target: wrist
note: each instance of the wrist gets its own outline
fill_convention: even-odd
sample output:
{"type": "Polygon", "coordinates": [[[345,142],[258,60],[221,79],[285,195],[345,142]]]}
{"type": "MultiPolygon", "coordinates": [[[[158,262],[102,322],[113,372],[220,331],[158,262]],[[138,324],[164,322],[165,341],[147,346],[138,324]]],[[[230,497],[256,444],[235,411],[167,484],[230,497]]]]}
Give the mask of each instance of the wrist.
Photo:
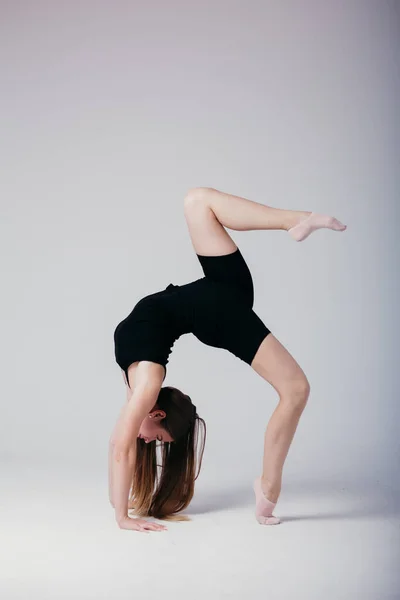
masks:
{"type": "Polygon", "coordinates": [[[116,522],[118,527],[123,529],[129,519],[129,517],[125,517],[127,518],[117,520],[116,522]]]}
{"type": "Polygon", "coordinates": [[[128,514],[123,513],[121,514],[116,513],[115,517],[116,519],[117,524],[119,525],[125,521],[125,520],[129,518],[128,514]]]}

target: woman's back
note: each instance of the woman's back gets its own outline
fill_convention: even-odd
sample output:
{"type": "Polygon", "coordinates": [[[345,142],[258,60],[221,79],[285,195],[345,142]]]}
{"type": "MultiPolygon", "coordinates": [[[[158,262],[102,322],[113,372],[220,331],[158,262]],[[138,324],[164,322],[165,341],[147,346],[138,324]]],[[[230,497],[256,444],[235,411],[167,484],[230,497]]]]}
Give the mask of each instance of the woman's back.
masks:
{"type": "Polygon", "coordinates": [[[162,364],[166,368],[173,345],[183,334],[192,333],[202,342],[213,347],[222,347],[232,351],[227,342],[233,323],[237,324],[239,314],[252,309],[253,301],[253,289],[252,280],[239,250],[230,255],[199,257],[205,276],[184,285],[176,285],[171,283],[163,290],[150,294],[139,300],[129,315],[119,323],[114,332],[115,355],[117,363],[126,372],[129,365],[136,361],[145,360],[162,364]]]}

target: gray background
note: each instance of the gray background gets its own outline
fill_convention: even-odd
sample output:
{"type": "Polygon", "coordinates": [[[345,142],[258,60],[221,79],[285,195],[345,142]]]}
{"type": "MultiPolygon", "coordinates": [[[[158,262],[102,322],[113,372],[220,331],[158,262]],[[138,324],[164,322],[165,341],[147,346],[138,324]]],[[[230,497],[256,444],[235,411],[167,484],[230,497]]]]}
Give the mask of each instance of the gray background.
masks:
{"type": "MultiPolygon", "coordinates": [[[[311,382],[311,395],[285,464],[283,495],[297,482],[309,489],[317,481],[342,487],[358,483],[368,489],[399,490],[398,306],[399,166],[399,2],[369,1],[171,2],[1,2],[1,216],[2,301],[1,322],[1,458],[15,476],[23,465],[35,481],[43,468],[102,481],[98,501],[105,502],[108,440],[126,395],[120,371],[114,359],[113,331],[140,297],[171,284],[183,284],[202,276],[183,218],[183,197],[191,186],[209,186],[273,206],[332,214],[349,226],[344,234],[321,230],[299,245],[284,232],[230,232],[246,258],[255,280],[255,310],[301,365],[311,382]]],[[[264,429],[277,401],[276,392],[249,367],[223,350],[208,348],[188,334],[177,341],[169,361],[167,381],[190,395],[209,426],[199,490],[243,482],[251,492],[251,480],[261,469],[264,429]]]]}

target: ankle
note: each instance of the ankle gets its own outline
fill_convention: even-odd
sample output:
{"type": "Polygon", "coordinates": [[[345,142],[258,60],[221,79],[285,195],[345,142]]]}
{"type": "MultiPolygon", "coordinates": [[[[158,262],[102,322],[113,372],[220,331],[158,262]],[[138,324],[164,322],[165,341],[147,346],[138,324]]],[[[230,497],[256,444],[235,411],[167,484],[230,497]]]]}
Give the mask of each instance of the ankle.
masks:
{"type": "Polygon", "coordinates": [[[280,494],[281,490],[281,481],[272,482],[261,476],[261,488],[263,493],[267,499],[274,503],[276,503],[280,494]]]}
{"type": "Polygon", "coordinates": [[[291,214],[289,214],[287,220],[285,229],[288,231],[290,229],[296,226],[297,225],[312,214],[311,211],[290,211],[291,214]]]}

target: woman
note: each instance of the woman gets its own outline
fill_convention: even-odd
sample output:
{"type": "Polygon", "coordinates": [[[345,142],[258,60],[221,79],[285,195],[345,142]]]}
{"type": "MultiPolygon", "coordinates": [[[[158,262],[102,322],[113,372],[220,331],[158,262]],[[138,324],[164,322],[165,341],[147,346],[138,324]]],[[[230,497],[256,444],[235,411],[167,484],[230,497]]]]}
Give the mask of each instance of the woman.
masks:
{"type": "Polygon", "coordinates": [[[128,508],[134,508],[136,515],[168,519],[189,505],[194,490],[197,441],[200,422],[204,430],[201,458],[204,450],[205,426],[189,396],[173,387],[162,387],[166,372],[166,365],[174,342],[182,335],[191,332],[204,344],[226,349],[249,365],[278,391],[279,402],[268,424],[265,434],[262,475],[255,480],[256,518],[260,524],[277,524],[281,521],[272,514],[281,490],[283,465],[310,391],[309,383],[302,369],[252,309],[254,300],[252,277],[244,259],[225,227],[235,230],[286,230],[295,241],[302,241],[320,227],[343,232],[347,228],[335,218],[314,213],[273,208],[210,188],[193,188],[187,194],[184,201],[184,212],[194,249],[204,272],[204,277],[182,286],[171,284],[164,290],[149,295],[139,301],[131,312],[117,327],[114,334],[116,360],[122,370],[127,392],[127,403],[123,408],[110,440],[109,465],[110,498],[119,527],[146,532],[164,530],[164,525],[128,516],[128,508]],[[162,445],[161,474],[157,483],[156,441],[162,445]]]}

